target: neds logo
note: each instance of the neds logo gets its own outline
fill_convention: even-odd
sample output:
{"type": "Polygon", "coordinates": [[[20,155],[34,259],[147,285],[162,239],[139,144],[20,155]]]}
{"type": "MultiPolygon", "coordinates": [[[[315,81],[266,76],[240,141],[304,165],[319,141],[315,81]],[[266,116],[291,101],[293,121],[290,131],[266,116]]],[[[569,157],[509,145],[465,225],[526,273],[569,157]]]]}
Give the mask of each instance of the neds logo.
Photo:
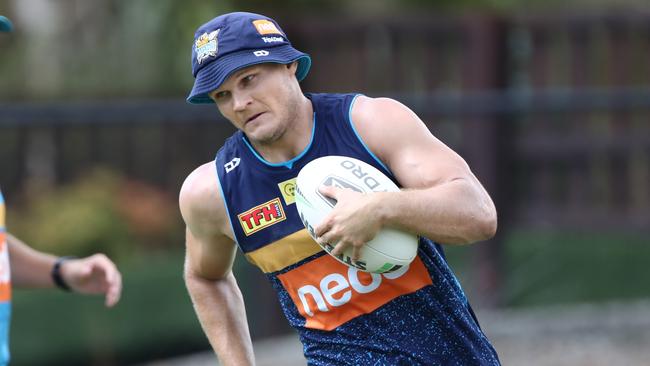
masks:
{"type": "Polygon", "coordinates": [[[298,296],[305,312],[310,316],[314,316],[306,297],[309,297],[315,302],[319,311],[326,312],[330,310],[329,306],[338,307],[350,302],[352,295],[352,291],[362,294],[370,293],[377,289],[382,283],[382,277],[391,280],[401,277],[408,269],[407,265],[398,271],[387,274],[363,273],[366,277],[370,276],[370,282],[366,284],[362,283],[359,277],[360,272],[356,269],[349,267],[347,273],[347,277],[339,273],[333,273],[325,276],[320,282],[318,286],[308,285],[303,286],[298,289],[298,296]]]}
{"type": "Polygon", "coordinates": [[[292,270],[277,276],[287,291],[299,312],[306,320],[305,326],[314,329],[331,330],[352,319],[371,312],[397,297],[414,292],[423,287],[432,283],[427,271],[422,262],[418,257],[408,266],[403,267],[394,272],[379,274],[363,272],[345,265],[328,255],[323,255],[292,270]]]}

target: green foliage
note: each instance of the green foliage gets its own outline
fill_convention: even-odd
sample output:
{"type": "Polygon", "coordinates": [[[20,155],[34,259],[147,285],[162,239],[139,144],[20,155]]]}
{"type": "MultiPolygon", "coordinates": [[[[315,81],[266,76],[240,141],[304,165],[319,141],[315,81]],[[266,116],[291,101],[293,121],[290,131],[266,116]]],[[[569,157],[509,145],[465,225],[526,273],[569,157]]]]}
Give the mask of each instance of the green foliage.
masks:
{"type": "Polygon", "coordinates": [[[11,332],[12,365],[44,365],[48,364],[85,365],[125,364],[166,357],[208,348],[207,341],[196,318],[182,279],[183,258],[182,247],[183,228],[175,198],[157,188],[139,181],[130,180],[110,170],[94,169],[72,183],[58,187],[28,186],[22,196],[27,198],[12,197],[10,209],[7,216],[10,231],[33,247],[50,253],[82,256],[97,252],[104,252],[117,262],[123,276],[122,299],[115,309],[105,309],[101,296],[85,296],[53,290],[29,290],[15,289],[13,299],[13,314],[11,332]]]}
{"type": "Polygon", "coordinates": [[[42,251],[60,254],[88,255],[96,251],[103,252],[113,257],[122,257],[131,254],[133,248],[131,235],[125,221],[120,215],[115,199],[119,184],[117,176],[106,171],[95,171],[77,182],[70,185],[52,189],[34,189],[28,194],[29,200],[23,209],[17,212],[10,212],[7,217],[9,230],[33,247],[42,251]]]}
{"type": "Polygon", "coordinates": [[[175,200],[159,190],[141,182],[127,180],[111,171],[96,169],[74,183],[56,188],[32,187],[26,195],[29,199],[20,209],[9,212],[7,216],[9,231],[36,249],[50,253],[83,256],[97,252],[101,252],[118,261],[140,252],[175,246],[182,240],[182,228],[175,200]]]}

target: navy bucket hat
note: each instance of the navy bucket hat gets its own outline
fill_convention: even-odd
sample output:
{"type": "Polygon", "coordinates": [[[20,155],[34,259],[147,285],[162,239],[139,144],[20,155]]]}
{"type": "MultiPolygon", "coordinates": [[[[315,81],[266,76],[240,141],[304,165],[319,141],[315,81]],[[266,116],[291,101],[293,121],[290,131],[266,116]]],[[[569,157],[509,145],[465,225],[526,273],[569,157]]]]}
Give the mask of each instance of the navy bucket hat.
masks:
{"type": "Polygon", "coordinates": [[[304,79],[308,72],[311,64],[311,59],[308,55],[293,48],[289,40],[276,22],[270,18],[262,15],[244,12],[235,12],[219,16],[200,26],[195,33],[192,49],[192,72],[195,79],[194,85],[187,99],[188,103],[197,104],[213,103],[208,93],[220,87],[227,78],[236,71],[255,64],[266,63],[287,64],[298,60],[296,75],[298,81],[304,79]]]}

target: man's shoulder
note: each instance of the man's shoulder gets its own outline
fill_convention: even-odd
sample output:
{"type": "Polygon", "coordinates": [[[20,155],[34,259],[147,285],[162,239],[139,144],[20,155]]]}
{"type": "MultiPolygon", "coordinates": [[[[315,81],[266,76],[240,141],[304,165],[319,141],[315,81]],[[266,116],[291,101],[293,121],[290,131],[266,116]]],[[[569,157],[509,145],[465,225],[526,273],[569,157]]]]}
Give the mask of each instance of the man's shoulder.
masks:
{"type": "Polygon", "coordinates": [[[197,212],[203,214],[208,212],[201,211],[210,211],[220,206],[217,204],[221,199],[221,195],[219,190],[217,174],[215,169],[214,160],[201,165],[189,174],[185,180],[181,188],[179,198],[179,204],[184,216],[197,212]]]}
{"type": "Polygon", "coordinates": [[[411,119],[416,116],[414,112],[405,105],[395,99],[387,97],[368,97],[364,95],[359,95],[355,100],[351,110],[351,115],[355,125],[364,124],[371,124],[373,129],[380,125],[387,124],[381,127],[400,126],[395,121],[403,121],[411,119]]]}
{"type": "Polygon", "coordinates": [[[374,113],[381,113],[382,111],[396,109],[403,109],[405,106],[401,103],[393,98],[387,97],[370,97],[359,93],[355,99],[353,110],[354,111],[374,113]]]}

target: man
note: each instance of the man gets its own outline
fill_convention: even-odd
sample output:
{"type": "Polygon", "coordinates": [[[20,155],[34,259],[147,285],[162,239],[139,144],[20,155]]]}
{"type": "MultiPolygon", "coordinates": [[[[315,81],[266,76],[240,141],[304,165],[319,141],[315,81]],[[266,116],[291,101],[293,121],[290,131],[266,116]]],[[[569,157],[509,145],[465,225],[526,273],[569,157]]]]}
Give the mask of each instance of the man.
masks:
{"type": "Polygon", "coordinates": [[[293,48],[276,22],[266,16],[241,12],[222,15],[197,28],[192,53],[193,74],[196,79],[188,99],[190,103],[216,103],[219,112],[239,129],[217,153],[216,160],[198,167],[184,182],[178,202],[187,226],[185,280],[201,324],[221,362],[226,365],[247,365],[255,362],[241,293],[231,270],[237,246],[251,263],[264,271],[277,293],[286,318],[299,334],[309,365],[413,365],[418,364],[499,365],[498,356],[480,329],[463,292],[446,263],[438,243],[463,244],[492,238],[496,229],[496,212],[491,199],[461,158],[433,136],[419,118],[405,106],[388,98],[371,98],[361,95],[303,94],[298,83],[306,76],[311,62],[309,56],[293,48]],[[339,202],[315,232],[323,242],[336,243],[333,255],[352,245],[356,254],[383,227],[394,227],[420,235],[418,257],[400,273],[381,275],[364,273],[351,269],[325,253],[308,235],[296,212],[294,198],[283,189],[294,182],[299,170],[311,160],[324,155],[344,155],[367,161],[397,182],[403,190],[362,195],[349,190],[323,186],[321,192],[339,202]],[[258,220],[246,220],[252,213],[258,220]]]}
{"type": "MultiPolygon", "coordinates": [[[[0,191],[0,365],[8,365],[10,357],[8,344],[9,328],[11,309],[11,286],[30,288],[51,288],[56,286],[64,290],[77,292],[85,294],[105,294],[105,303],[107,307],[113,307],[119,300],[122,288],[121,275],[114,263],[103,254],[95,254],[86,258],[78,259],[70,257],[57,257],[34,250],[6,231],[5,223],[5,207],[3,195],[0,191]]],[[[9,32],[13,29],[11,22],[5,16],[0,16],[0,32],[9,32]]]]}

